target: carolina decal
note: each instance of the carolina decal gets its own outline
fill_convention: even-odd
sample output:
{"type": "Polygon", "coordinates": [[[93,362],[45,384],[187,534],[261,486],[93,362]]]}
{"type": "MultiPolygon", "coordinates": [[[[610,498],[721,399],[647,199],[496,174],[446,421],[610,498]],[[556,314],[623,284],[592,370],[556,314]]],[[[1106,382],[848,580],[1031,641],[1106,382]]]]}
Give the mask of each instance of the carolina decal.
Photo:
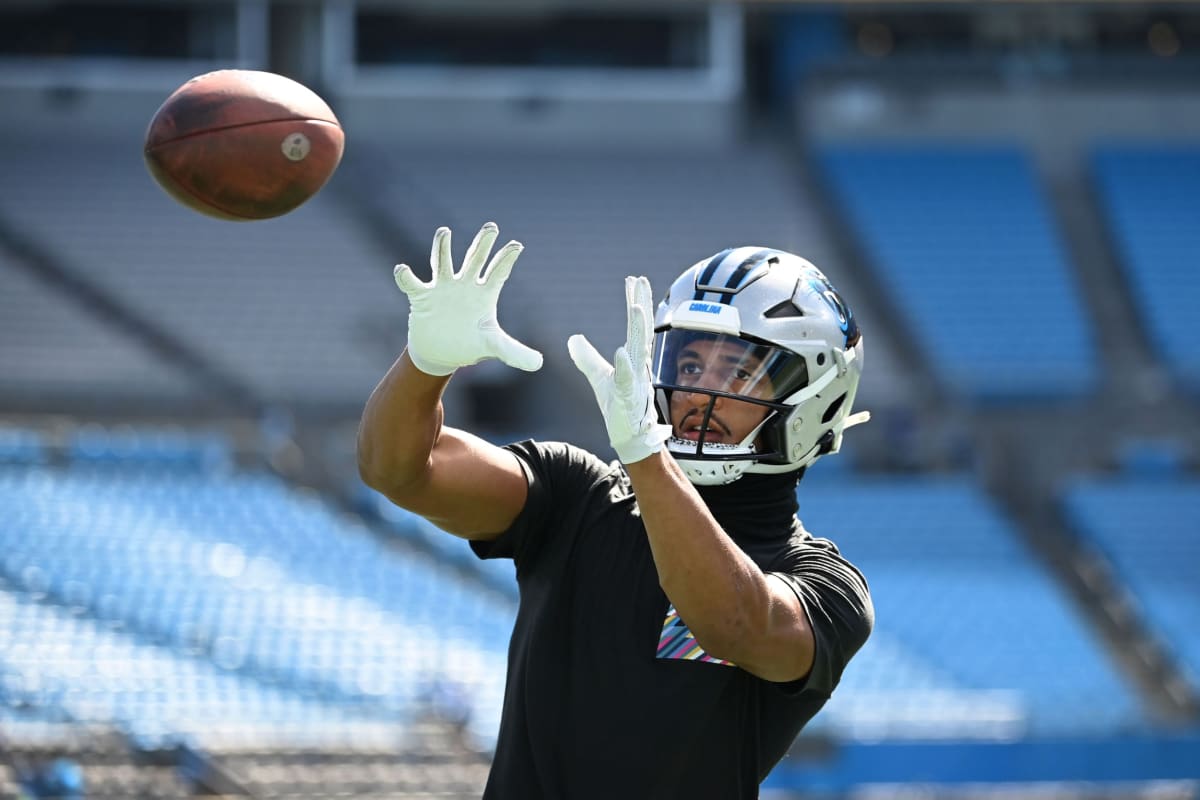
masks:
{"type": "Polygon", "coordinates": [[[736,666],[733,662],[709,656],[697,643],[694,636],[680,617],[672,604],[668,608],[660,636],[656,657],[660,659],[697,661],[732,666],[736,666]]]}

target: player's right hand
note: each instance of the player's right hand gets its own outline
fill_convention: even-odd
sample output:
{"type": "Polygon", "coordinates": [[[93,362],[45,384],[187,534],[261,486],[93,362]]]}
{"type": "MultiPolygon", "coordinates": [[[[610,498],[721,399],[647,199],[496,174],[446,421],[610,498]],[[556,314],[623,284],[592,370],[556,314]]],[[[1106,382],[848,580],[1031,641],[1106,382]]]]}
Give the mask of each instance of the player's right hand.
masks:
{"type": "Polygon", "coordinates": [[[626,343],[617,349],[612,363],[608,362],[583,335],[577,334],[568,338],[568,350],[573,361],[592,386],[609,434],[610,442],[622,463],[631,465],[661,451],[672,430],[669,425],[659,424],[654,402],[654,391],[651,372],[654,316],[651,287],[647,278],[630,276],[625,279],[627,307],[626,343]]]}
{"type": "Polygon", "coordinates": [[[396,265],[394,274],[397,285],[409,297],[410,307],[407,349],[411,360],[422,372],[437,376],[447,375],[462,367],[494,357],[511,366],[528,371],[536,371],[542,366],[543,356],[502,331],[497,319],[497,298],[523,248],[519,242],[510,241],[487,261],[498,234],[496,223],[488,222],[481,228],[469,248],[460,271],[454,273],[451,252],[451,231],[443,226],[435,233],[431,254],[432,277],[428,283],[420,281],[406,264],[396,265]]]}

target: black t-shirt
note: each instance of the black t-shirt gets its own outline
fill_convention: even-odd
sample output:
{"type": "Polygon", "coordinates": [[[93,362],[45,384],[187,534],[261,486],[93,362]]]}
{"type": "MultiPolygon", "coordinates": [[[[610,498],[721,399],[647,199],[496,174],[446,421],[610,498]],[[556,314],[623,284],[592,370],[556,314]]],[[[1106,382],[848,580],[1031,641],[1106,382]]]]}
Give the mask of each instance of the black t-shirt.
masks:
{"type": "Polygon", "coordinates": [[[865,581],[829,541],[811,537],[792,516],[775,537],[735,540],[763,570],[783,575],[803,602],[816,638],[815,664],[806,679],[788,684],[771,683],[707,655],[695,642],[660,587],[648,540],[627,474],[617,463],[608,465],[584,450],[566,444],[524,442],[509,446],[525,467],[530,488],[525,506],[511,528],[494,541],[470,543],[480,558],[514,558],[521,599],[509,650],[503,716],[485,797],[494,800],[573,800],[625,798],[755,798],[760,783],[785,752],[800,729],[824,705],[849,659],[864,644],[873,623],[873,611],[865,581]]]}

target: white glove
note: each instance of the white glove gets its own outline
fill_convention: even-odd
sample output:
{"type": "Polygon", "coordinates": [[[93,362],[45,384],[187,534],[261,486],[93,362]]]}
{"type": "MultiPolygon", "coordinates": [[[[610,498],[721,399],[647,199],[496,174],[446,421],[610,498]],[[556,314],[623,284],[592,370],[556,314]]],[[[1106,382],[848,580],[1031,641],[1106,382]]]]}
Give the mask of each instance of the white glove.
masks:
{"type": "Polygon", "coordinates": [[[651,371],[652,323],[652,295],[649,281],[644,277],[626,277],[625,282],[627,305],[627,342],[615,351],[613,364],[609,364],[583,335],[575,334],[568,339],[568,349],[572,360],[591,384],[604,418],[611,444],[621,462],[627,464],[642,460],[660,451],[672,431],[671,426],[659,424],[655,410],[651,371]]]}
{"type": "Polygon", "coordinates": [[[408,354],[419,370],[434,376],[450,375],[455,369],[495,357],[508,365],[528,371],[537,371],[542,365],[542,355],[511,337],[500,328],[497,318],[498,296],[524,246],[511,240],[484,267],[498,234],[496,223],[489,222],[482,227],[469,247],[460,273],[454,274],[451,252],[451,231],[443,226],[436,231],[431,252],[432,277],[428,283],[421,282],[406,264],[396,265],[394,272],[396,284],[409,297],[408,354]]]}

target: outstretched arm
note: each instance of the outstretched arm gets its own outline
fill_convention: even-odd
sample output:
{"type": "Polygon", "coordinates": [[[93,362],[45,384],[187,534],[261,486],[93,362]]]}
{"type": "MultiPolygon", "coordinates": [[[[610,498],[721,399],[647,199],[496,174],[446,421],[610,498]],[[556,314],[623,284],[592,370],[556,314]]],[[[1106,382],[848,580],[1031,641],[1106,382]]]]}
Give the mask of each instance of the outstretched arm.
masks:
{"type": "Polygon", "coordinates": [[[516,456],[470,434],[444,426],[441,397],[455,369],[492,357],[528,371],[541,368],[541,355],[508,336],[498,325],[496,309],[498,294],[522,249],[517,241],[506,244],[489,263],[488,258],[499,231],[492,222],[483,227],[468,250],[461,272],[453,272],[450,250],[450,230],[441,227],[435,235],[431,258],[434,273],[429,284],[420,282],[406,265],[396,267],[396,282],[411,300],[408,347],[373,391],[364,410],[358,433],[358,468],[364,482],[400,506],[419,514],[450,533],[470,539],[491,539],[506,530],[523,507],[527,491],[526,479],[516,456]]]}
{"type": "Polygon", "coordinates": [[[662,588],[699,643],[710,655],[730,661],[764,679],[781,682],[804,678],[812,668],[815,639],[799,598],[783,581],[763,572],[723,531],[663,444],[672,429],[658,423],[654,409],[651,377],[652,299],[647,279],[625,279],[628,314],[626,344],[617,350],[611,365],[581,336],[572,336],[567,345],[574,362],[590,381],[603,414],[611,442],[631,478],[662,588]]]}

